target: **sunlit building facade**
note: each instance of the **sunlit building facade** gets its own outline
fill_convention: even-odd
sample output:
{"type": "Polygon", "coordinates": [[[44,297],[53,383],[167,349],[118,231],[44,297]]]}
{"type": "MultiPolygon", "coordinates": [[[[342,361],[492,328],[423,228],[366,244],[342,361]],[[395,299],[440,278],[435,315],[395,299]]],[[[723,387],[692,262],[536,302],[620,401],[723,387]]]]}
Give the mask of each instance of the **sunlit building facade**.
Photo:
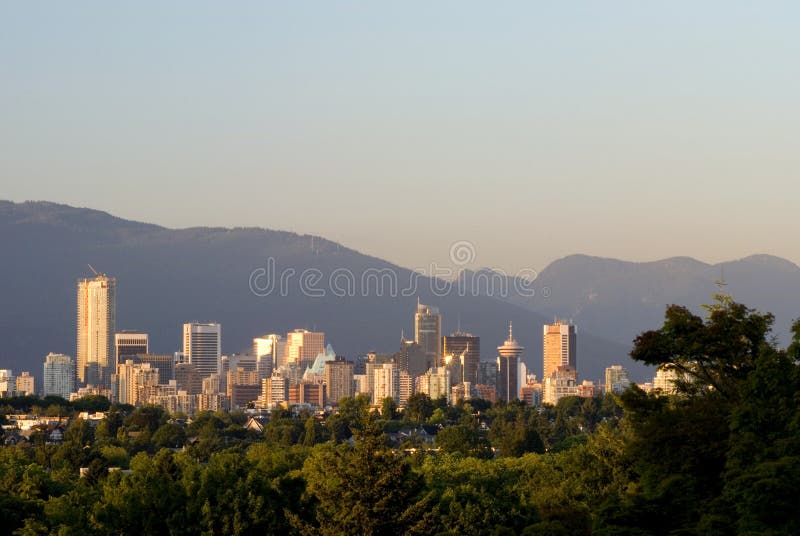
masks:
{"type": "Polygon", "coordinates": [[[115,371],[115,360],[114,337],[116,326],[116,279],[99,273],[95,278],[78,280],[77,289],[77,379],[82,384],[110,386],[111,376],[115,371]]]}

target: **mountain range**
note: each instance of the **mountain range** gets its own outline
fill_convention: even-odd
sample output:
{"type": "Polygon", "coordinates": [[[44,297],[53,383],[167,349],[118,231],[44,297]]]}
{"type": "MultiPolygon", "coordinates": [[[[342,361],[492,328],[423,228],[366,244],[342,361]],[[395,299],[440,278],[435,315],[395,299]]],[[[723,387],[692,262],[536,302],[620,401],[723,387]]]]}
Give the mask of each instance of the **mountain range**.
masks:
{"type": "Polygon", "coordinates": [[[181,324],[191,321],[217,321],[223,325],[223,353],[246,351],[255,336],[304,328],[324,331],[338,354],[352,357],[370,351],[395,352],[402,334],[413,337],[413,316],[417,301],[439,307],[443,316],[443,334],[461,329],[481,336],[481,360],[491,360],[507,336],[509,322],[513,322],[515,339],[526,348],[522,357],[532,372],[541,375],[542,325],[554,316],[574,320],[579,327],[578,365],[581,378],[599,380],[608,364],[628,366],[634,381],[651,379],[652,370],[628,359],[631,341],[639,331],[659,326],[667,303],[684,303],[694,308],[708,301],[721,267],[736,300],[777,313],[777,335],[785,341],[800,287],[800,269],[789,261],[760,255],[717,266],[683,258],[647,263],[635,263],[577,255],[558,260],[542,271],[534,282],[535,296],[458,292],[444,283],[319,237],[258,228],[200,228],[174,229],[121,219],[100,211],[46,202],[0,202],[0,341],[0,368],[30,370],[40,378],[43,359],[48,352],[75,353],[76,279],[91,276],[87,263],[117,279],[117,329],[139,329],[150,333],[151,352],[170,353],[181,348],[181,324]]]}
{"type": "MultiPolygon", "coordinates": [[[[621,344],[630,344],[637,334],[660,325],[663,320],[665,306],[669,304],[685,305],[698,314],[705,315],[703,305],[712,303],[714,294],[723,293],[752,308],[775,315],[774,334],[778,345],[787,345],[791,339],[791,324],[800,314],[800,267],[789,261],[775,256],[759,254],[732,261],[710,264],[686,257],[676,257],[650,262],[633,262],[582,255],[572,255],[552,262],[535,279],[533,297],[509,291],[506,300],[546,316],[572,320],[582,329],[621,344]]],[[[467,281],[482,273],[488,281],[486,270],[467,274],[467,281]]],[[[513,288],[513,280],[509,280],[507,288],[513,288]]]]}

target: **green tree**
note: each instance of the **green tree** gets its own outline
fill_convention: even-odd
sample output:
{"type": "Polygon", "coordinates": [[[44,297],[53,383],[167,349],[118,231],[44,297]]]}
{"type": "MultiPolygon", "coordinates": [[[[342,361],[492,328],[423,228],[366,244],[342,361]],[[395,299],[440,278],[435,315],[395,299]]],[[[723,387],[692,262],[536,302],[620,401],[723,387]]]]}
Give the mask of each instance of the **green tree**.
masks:
{"type": "Polygon", "coordinates": [[[386,420],[395,420],[397,417],[397,411],[398,407],[393,397],[385,397],[381,402],[381,408],[380,412],[382,417],[386,420]]]}
{"type": "Polygon", "coordinates": [[[385,446],[385,438],[376,422],[365,419],[354,446],[325,444],[316,446],[303,467],[303,473],[306,478],[309,493],[316,504],[314,521],[308,527],[301,521],[295,521],[308,530],[328,535],[351,534],[402,534],[413,520],[411,505],[421,485],[420,478],[412,471],[408,461],[397,456],[385,446]]]}
{"type": "Polygon", "coordinates": [[[327,429],[322,426],[312,414],[306,420],[304,428],[303,441],[303,445],[310,447],[318,443],[326,441],[330,436],[327,431],[327,429]]]}
{"type": "Polygon", "coordinates": [[[773,315],[755,311],[724,296],[717,296],[716,302],[707,308],[708,316],[704,319],[679,306],[668,306],[663,327],[640,334],[630,356],[648,364],[674,367],[684,375],[675,397],[649,396],[634,387],[619,397],[625,412],[624,422],[630,429],[625,450],[633,460],[632,492],[621,496],[613,508],[615,514],[605,519],[606,526],[634,527],[659,534],[683,531],[708,532],[758,532],[796,527],[796,520],[775,515],[764,516],[764,502],[757,501],[753,491],[772,504],[780,506],[779,495],[796,485],[796,475],[791,471],[782,472],[785,481],[775,481],[776,467],[781,465],[777,437],[787,437],[792,410],[785,411],[792,387],[782,393],[780,386],[793,377],[796,367],[770,340],[773,315]]]}
{"type": "Polygon", "coordinates": [[[102,484],[102,497],[92,510],[93,521],[103,528],[103,532],[119,534],[154,534],[181,533],[187,528],[189,520],[186,516],[185,504],[187,499],[181,480],[180,466],[176,464],[170,451],[163,449],[153,457],[143,452],[136,455],[129,463],[133,473],[125,476],[119,472],[112,472],[102,484]]]}
{"type": "Polygon", "coordinates": [[[184,445],[186,438],[186,432],[183,426],[176,423],[165,423],[156,430],[153,434],[151,440],[154,446],[161,448],[178,448],[184,445]]]}
{"type": "Polygon", "coordinates": [[[485,437],[473,426],[461,424],[446,427],[438,432],[435,439],[435,443],[443,452],[453,454],[458,454],[462,456],[472,456],[482,458],[487,458],[492,456],[491,448],[485,437]]]}
{"type": "Polygon", "coordinates": [[[646,331],[635,339],[631,357],[650,365],[669,365],[686,374],[688,380],[679,385],[680,390],[686,395],[702,395],[710,389],[725,399],[738,400],[742,383],[754,369],[757,358],[764,351],[774,350],[767,340],[774,320],[773,314],[762,314],[741,304],[734,302],[725,296],[717,296],[717,301],[707,308],[709,315],[705,321],[684,307],[672,305],[666,309],[664,325],[657,330],[646,331]]]}
{"type": "Polygon", "coordinates": [[[403,416],[410,422],[420,424],[425,422],[432,416],[434,409],[432,401],[427,394],[421,393],[414,393],[408,399],[406,409],[403,416]]]}
{"type": "Polygon", "coordinates": [[[111,406],[110,400],[106,397],[101,395],[88,395],[76,400],[71,403],[72,407],[77,411],[100,412],[108,411],[111,406]]]}
{"type": "Polygon", "coordinates": [[[154,405],[146,405],[137,408],[127,417],[123,421],[125,426],[136,431],[146,431],[152,434],[161,426],[167,422],[167,414],[163,407],[154,405]]]}

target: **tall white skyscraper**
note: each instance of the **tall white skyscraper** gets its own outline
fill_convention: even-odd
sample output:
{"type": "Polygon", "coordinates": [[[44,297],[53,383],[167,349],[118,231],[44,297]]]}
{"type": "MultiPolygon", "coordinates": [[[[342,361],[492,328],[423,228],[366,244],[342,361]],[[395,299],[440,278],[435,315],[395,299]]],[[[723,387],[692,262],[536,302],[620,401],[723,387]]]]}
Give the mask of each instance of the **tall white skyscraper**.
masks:
{"type": "Polygon", "coordinates": [[[44,385],[43,390],[44,396],[53,395],[68,399],[71,392],[75,391],[76,369],[75,362],[69,355],[50,353],[45,359],[43,370],[43,377],[44,385]]]}
{"type": "Polygon", "coordinates": [[[202,378],[208,377],[212,374],[220,374],[221,370],[221,325],[217,323],[186,323],[183,327],[183,353],[186,359],[192,366],[195,374],[202,378]]]}
{"type": "Polygon", "coordinates": [[[116,279],[97,273],[95,278],[78,280],[77,295],[77,378],[80,383],[97,385],[110,386],[110,377],[115,371],[114,355],[115,309],[116,279]]]}

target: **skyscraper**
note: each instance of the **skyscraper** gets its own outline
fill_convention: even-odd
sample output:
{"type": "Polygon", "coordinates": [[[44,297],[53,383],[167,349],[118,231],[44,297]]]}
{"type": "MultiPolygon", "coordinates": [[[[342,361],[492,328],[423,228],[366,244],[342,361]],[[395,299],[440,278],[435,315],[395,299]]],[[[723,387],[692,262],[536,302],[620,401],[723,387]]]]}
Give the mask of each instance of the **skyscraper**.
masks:
{"type": "Polygon", "coordinates": [[[656,374],[653,380],[653,389],[654,391],[663,395],[671,395],[677,393],[677,384],[681,381],[685,379],[685,375],[671,364],[665,364],[659,366],[656,371],[656,374]]]}
{"type": "Polygon", "coordinates": [[[147,396],[150,390],[159,384],[159,371],[155,368],[151,367],[150,363],[137,363],[129,359],[124,362],[120,363],[118,367],[117,376],[118,401],[122,404],[140,405],[147,401],[147,396]]]}
{"type": "Polygon", "coordinates": [[[16,379],[16,392],[26,395],[31,395],[35,394],[35,383],[34,378],[29,371],[22,371],[20,375],[16,379]]]}
{"type": "Polygon", "coordinates": [[[436,362],[431,362],[427,354],[417,342],[413,340],[408,340],[401,337],[400,349],[398,355],[398,364],[401,370],[406,371],[413,379],[425,373],[436,362]]]}
{"type": "Polygon", "coordinates": [[[303,329],[297,329],[292,332],[288,333],[285,350],[286,360],[287,363],[294,363],[298,365],[299,370],[303,370],[306,366],[311,366],[317,355],[325,352],[324,336],[324,332],[314,332],[303,329]]]}
{"type": "Polygon", "coordinates": [[[43,380],[44,384],[43,389],[44,396],[53,395],[68,399],[71,392],[75,391],[76,369],[74,360],[68,355],[51,353],[46,356],[43,368],[43,380]]]}
{"type": "Polygon", "coordinates": [[[498,370],[496,361],[481,361],[478,365],[478,379],[477,383],[480,385],[484,385],[492,388],[496,388],[498,370]]]}
{"type": "Polygon", "coordinates": [[[385,398],[393,398],[396,403],[399,403],[400,395],[400,370],[396,363],[367,363],[367,374],[371,392],[373,405],[380,405],[385,398]]]}
{"type": "Polygon", "coordinates": [[[441,324],[442,318],[437,308],[425,305],[418,302],[414,325],[415,327],[415,340],[433,363],[439,363],[442,356],[441,343],[441,324]]]}
{"type": "Polygon", "coordinates": [[[13,393],[16,387],[16,380],[11,369],[0,369],[0,395],[4,395],[8,393],[13,393]]]}
{"type": "Polygon", "coordinates": [[[569,366],[577,370],[576,353],[576,325],[557,320],[552,324],[543,326],[543,381],[550,377],[560,366],[569,366]]]}
{"type": "Polygon", "coordinates": [[[77,292],[77,378],[80,383],[97,385],[110,386],[110,376],[115,372],[114,353],[116,279],[97,273],[93,279],[78,279],[77,292]]]}
{"type": "Polygon", "coordinates": [[[183,331],[183,353],[188,362],[192,364],[194,373],[201,379],[214,374],[219,374],[221,370],[221,325],[217,323],[185,323],[183,331]]]}
{"type": "Polygon", "coordinates": [[[579,387],[577,381],[577,372],[573,366],[565,365],[559,367],[546,378],[543,384],[543,402],[549,404],[556,405],[560,399],[569,396],[579,396],[579,387]]]}
{"type": "Polygon", "coordinates": [[[149,349],[148,334],[142,332],[130,330],[125,330],[115,334],[115,362],[116,366],[123,363],[128,359],[133,359],[139,354],[145,354],[149,353],[149,349]]]}
{"type": "Polygon", "coordinates": [[[158,369],[159,373],[159,384],[166,385],[171,381],[175,379],[175,367],[174,356],[167,354],[151,354],[138,354],[129,359],[136,363],[143,364],[148,362],[152,368],[158,369]]]}
{"type": "Polygon", "coordinates": [[[333,405],[337,405],[340,399],[346,397],[351,397],[354,395],[353,382],[353,363],[340,356],[336,356],[334,361],[329,361],[325,363],[325,382],[327,389],[327,403],[333,405]]]}
{"type": "Polygon", "coordinates": [[[270,377],[273,370],[277,370],[283,363],[285,355],[285,342],[280,335],[274,334],[267,334],[253,339],[253,355],[255,356],[260,380],[270,377]]]}
{"type": "Polygon", "coordinates": [[[519,394],[518,379],[518,366],[519,358],[525,348],[520,346],[513,337],[513,327],[511,323],[509,325],[509,336],[503,345],[497,348],[499,354],[498,361],[497,394],[497,399],[508,401],[518,398],[519,394]]]}
{"type": "Polygon", "coordinates": [[[627,389],[631,384],[628,371],[620,365],[613,365],[605,369],[605,392],[610,393],[620,393],[627,389]]]}
{"type": "Polygon", "coordinates": [[[427,394],[433,400],[443,397],[450,403],[452,391],[450,387],[450,373],[448,367],[433,367],[424,374],[415,379],[416,392],[427,394]]]}
{"type": "Polygon", "coordinates": [[[443,338],[443,355],[452,355],[454,360],[458,363],[459,374],[450,380],[455,384],[465,382],[469,382],[473,384],[478,383],[478,368],[480,360],[480,337],[468,333],[456,332],[443,338]],[[463,366],[460,358],[463,353],[463,366]]]}

